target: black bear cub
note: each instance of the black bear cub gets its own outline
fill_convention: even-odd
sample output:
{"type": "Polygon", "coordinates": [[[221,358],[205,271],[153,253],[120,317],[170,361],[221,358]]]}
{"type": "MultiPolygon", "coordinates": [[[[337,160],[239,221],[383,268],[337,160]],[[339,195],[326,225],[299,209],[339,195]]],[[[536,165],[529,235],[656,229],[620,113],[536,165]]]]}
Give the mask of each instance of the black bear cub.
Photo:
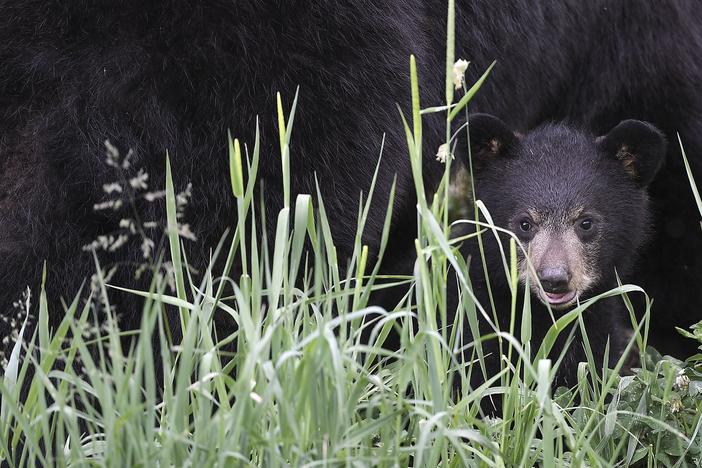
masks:
{"type": "MultiPolygon", "coordinates": [[[[598,137],[564,124],[546,124],[524,135],[516,134],[499,119],[491,115],[477,114],[469,118],[471,161],[464,155],[466,164],[472,163],[475,197],[485,204],[495,224],[513,233],[525,249],[518,249],[519,302],[516,309],[519,321],[526,284],[530,288],[532,323],[532,351],[536,352],[552,322],[551,316],[557,318],[584,301],[617,286],[617,274],[625,283],[635,263],[637,252],[646,240],[650,225],[647,186],[661,166],[667,147],[664,135],[650,123],[633,120],[622,121],[605,136],[598,137]]],[[[486,278],[483,272],[487,270],[499,327],[503,331],[509,330],[511,303],[510,288],[500,247],[507,253],[507,234],[498,243],[490,230],[482,233],[487,269],[483,268],[477,241],[464,242],[463,252],[469,260],[475,295],[492,318],[486,278]]],[[[603,364],[608,342],[610,365],[620,357],[625,343],[622,326],[627,314],[621,297],[615,296],[597,301],[582,314],[586,334],[597,364],[603,364]]],[[[587,360],[581,333],[576,321],[574,339],[564,356],[556,374],[556,384],[571,386],[576,383],[577,363],[587,360]]],[[[495,339],[482,343],[491,376],[498,369],[499,349],[495,339]]],[[[570,325],[560,336],[550,355],[554,363],[563,350],[570,330],[570,325]]],[[[483,319],[481,335],[494,331],[488,321],[483,319]]],[[[474,375],[471,382],[478,385],[485,377],[474,375]]],[[[519,338],[520,325],[517,321],[514,334],[519,338]]]]}

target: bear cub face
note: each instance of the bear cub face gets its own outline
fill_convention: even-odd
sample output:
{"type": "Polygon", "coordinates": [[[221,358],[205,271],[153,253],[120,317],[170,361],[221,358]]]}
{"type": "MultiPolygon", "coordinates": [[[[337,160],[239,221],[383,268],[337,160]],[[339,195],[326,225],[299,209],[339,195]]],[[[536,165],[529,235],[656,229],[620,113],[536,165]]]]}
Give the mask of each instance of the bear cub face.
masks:
{"type": "Polygon", "coordinates": [[[492,115],[476,114],[469,118],[471,158],[475,191],[474,198],[483,201],[497,225],[514,233],[525,248],[526,256],[519,248],[519,277],[523,285],[528,283],[534,296],[555,309],[564,309],[581,300],[616,286],[616,273],[623,277],[630,270],[638,248],[643,244],[650,229],[650,220],[646,188],[661,166],[666,150],[666,140],[662,133],[649,123],[633,120],[622,121],[606,135],[598,137],[564,124],[549,124],[520,135],[509,129],[505,123],[492,115]]]}

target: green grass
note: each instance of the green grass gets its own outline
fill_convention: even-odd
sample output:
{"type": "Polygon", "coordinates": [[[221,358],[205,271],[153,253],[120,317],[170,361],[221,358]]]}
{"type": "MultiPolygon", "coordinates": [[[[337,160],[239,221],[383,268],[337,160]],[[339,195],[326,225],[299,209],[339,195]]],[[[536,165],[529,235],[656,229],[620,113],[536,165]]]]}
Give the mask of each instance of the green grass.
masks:
{"type": "MultiPolygon", "coordinates": [[[[446,104],[422,109],[414,58],[410,58],[412,106],[403,118],[418,197],[417,260],[413,276],[381,278],[358,234],[351,259],[337,257],[322,198],[290,194],[289,173],[296,160],[289,148],[297,99],[286,116],[280,95],[277,102],[280,151],[285,205],[281,213],[266,213],[256,197],[255,181],[260,153],[258,132],[251,152],[243,151],[238,140],[229,138],[230,176],[240,218],[213,252],[213,264],[200,278],[191,277],[178,231],[174,177],[167,161],[166,192],[168,250],[164,255],[172,263],[173,291],[158,264],[150,291],[130,291],[144,298],[141,328],[128,344],[109,310],[110,285],[102,278],[87,304],[75,299],[58,328],[49,330],[46,294],[39,296],[36,330],[22,331],[0,383],[0,460],[14,467],[27,464],[67,466],[334,466],[613,466],[640,465],[699,466],[702,455],[702,357],[694,356],[685,362],[641,352],[642,368],[623,378],[617,374],[624,362],[609,362],[610,372],[592,358],[580,365],[578,386],[550,392],[556,362],[537,358],[547,354],[558,333],[570,333],[591,300],[558,320],[543,343],[532,343],[529,300],[523,310],[516,310],[516,289],[509,315],[523,317],[521,329],[499,330],[476,341],[460,331],[477,329],[478,320],[492,320],[492,306],[475,302],[467,266],[449,235],[449,186],[447,178],[433,198],[422,191],[422,114],[445,112],[447,144],[452,142],[452,125],[488,74],[456,101],[449,71],[454,60],[452,21],[448,25],[446,104]],[[507,364],[479,388],[469,388],[469,375],[481,371],[482,340],[499,340],[504,354],[519,357],[515,366],[507,364]],[[391,282],[405,287],[408,293],[392,311],[369,305],[370,292],[391,282]],[[486,418],[481,412],[480,399],[499,394],[504,398],[501,418],[486,418]],[[458,281],[462,300],[457,315],[447,309],[445,281],[458,281]],[[212,317],[224,314],[238,323],[234,336],[219,336],[212,317]],[[400,336],[400,349],[383,348],[390,331],[400,336]],[[176,320],[183,330],[182,339],[172,339],[168,320],[176,320]],[[265,216],[276,216],[276,231],[265,233],[262,227],[265,216]],[[242,260],[242,276],[231,278],[235,257],[242,260]],[[461,349],[473,350],[476,361],[461,362],[461,349]],[[95,324],[94,308],[104,311],[107,320],[95,324]],[[30,389],[23,402],[17,398],[22,385],[30,389]],[[460,395],[453,393],[454,384],[463,389],[460,395]]],[[[647,321],[632,321],[635,331],[628,346],[646,350],[647,321]]],[[[504,255],[505,273],[516,285],[516,241],[504,255]]],[[[358,210],[358,233],[363,232],[373,191],[358,210]]],[[[635,286],[623,285],[607,294],[641,294],[635,286]]],[[[391,210],[387,213],[380,258],[388,242],[391,210]]],[[[702,343],[702,325],[689,334],[702,343]]],[[[486,224],[485,235],[498,228],[486,224]]]]}

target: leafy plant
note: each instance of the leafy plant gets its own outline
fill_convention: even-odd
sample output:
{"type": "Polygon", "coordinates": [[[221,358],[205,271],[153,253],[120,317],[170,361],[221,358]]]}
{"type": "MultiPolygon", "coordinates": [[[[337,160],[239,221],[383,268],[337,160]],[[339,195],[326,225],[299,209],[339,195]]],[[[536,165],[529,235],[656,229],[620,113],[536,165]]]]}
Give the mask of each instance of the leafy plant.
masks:
{"type": "MultiPolygon", "coordinates": [[[[37,465],[162,466],[290,466],[367,465],[390,466],[616,466],[637,464],[692,465],[700,463],[700,354],[682,362],[649,351],[641,356],[641,368],[622,378],[623,358],[606,370],[591,357],[579,366],[579,385],[550,394],[556,362],[540,359],[558,336],[580,326],[585,303],[554,325],[543,343],[531,343],[529,302],[523,310],[499,311],[524,317],[522,330],[499,330],[478,339],[463,333],[481,320],[490,320],[489,306],[475,301],[468,269],[450,234],[450,156],[455,140],[453,125],[491,70],[460,97],[456,96],[453,15],[454,1],[450,0],[446,65],[446,104],[422,109],[415,59],[410,57],[412,106],[402,117],[418,200],[417,260],[412,276],[379,276],[379,265],[388,243],[394,186],[390,195],[378,261],[372,263],[360,235],[367,221],[375,183],[360,205],[352,258],[338,258],[322,196],[290,192],[290,167],[296,162],[290,148],[297,98],[286,113],[281,95],[277,100],[280,160],[283,176],[284,209],[270,214],[258,203],[256,178],[261,149],[258,130],[250,152],[233,137],[229,141],[230,176],[239,218],[213,250],[211,264],[198,279],[191,275],[179,233],[178,204],[173,175],[166,157],[166,248],[155,255],[150,290],[130,290],[108,283],[96,259],[96,287],[84,304],[79,295],[66,309],[59,327],[49,330],[47,295],[39,294],[35,327],[21,327],[0,383],[0,462],[13,466],[37,465]],[[446,115],[445,177],[436,194],[424,194],[423,173],[422,115],[439,112],[446,115]],[[120,331],[110,303],[110,290],[119,289],[144,298],[141,327],[136,331],[120,331]],[[470,373],[481,372],[481,342],[499,339],[504,353],[516,357],[479,388],[470,388],[470,373]],[[371,292],[394,285],[407,292],[391,311],[370,305],[371,292]],[[483,416],[480,401],[500,394],[504,407],[498,419],[483,416]],[[462,301],[457,315],[447,309],[446,281],[458,282],[462,301]],[[236,321],[237,332],[223,337],[214,322],[220,316],[236,321]],[[276,232],[265,232],[265,217],[276,216],[276,232]],[[462,349],[475,349],[475,360],[463,362],[462,349]],[[399,347],[385,346],[391,333],[399,337],[399,347]],[[234,259],[242,266],[234,278],[234,259]],[[105,311],[99,323],[93,311],[105,311]]],[[[645,349],[646,322],[634,322],[629,350],[645,349]]],[[[504,255],[505,274],[516,283],[516,241],[504,255]]],[[[640,292],[639,288],[623,284],[608,295],[640,292]]],[[[690,335],[700,338],[701,324],[690,335]]],[[[500,229],[486,222],[486,231],[500,229]]],[[[24,312],[33,306],[27,296],[24,312]]]]}

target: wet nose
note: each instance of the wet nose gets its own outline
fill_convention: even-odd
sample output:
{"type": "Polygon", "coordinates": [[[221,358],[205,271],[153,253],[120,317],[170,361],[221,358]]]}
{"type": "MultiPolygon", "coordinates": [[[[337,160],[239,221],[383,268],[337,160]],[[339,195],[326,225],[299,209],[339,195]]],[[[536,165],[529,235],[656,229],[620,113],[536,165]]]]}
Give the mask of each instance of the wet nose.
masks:
{"type": "Polygon", "coordinates": [[[550,293],[563,293],[568,291],[568,286],[570,279],[570,273],[565,267],[550,267],[539,270],[539,279],[545,292],[550,293]]]}

